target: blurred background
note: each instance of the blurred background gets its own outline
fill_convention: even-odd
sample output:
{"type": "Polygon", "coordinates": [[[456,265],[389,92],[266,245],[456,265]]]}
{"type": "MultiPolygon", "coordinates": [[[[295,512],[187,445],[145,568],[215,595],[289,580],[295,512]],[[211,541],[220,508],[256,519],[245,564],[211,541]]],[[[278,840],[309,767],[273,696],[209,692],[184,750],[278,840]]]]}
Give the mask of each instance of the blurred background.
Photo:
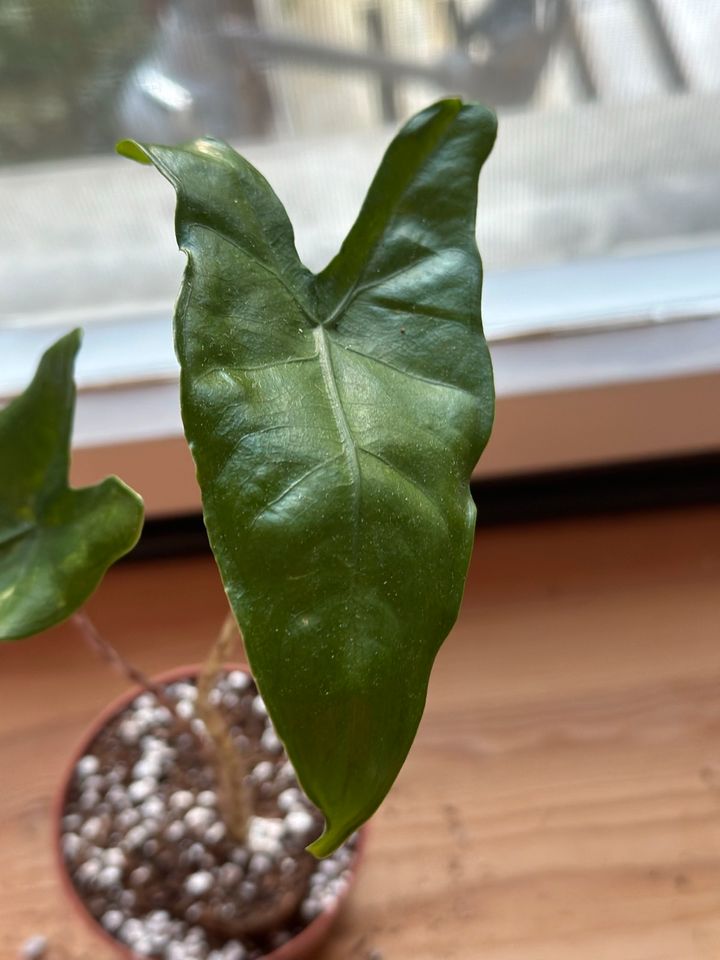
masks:
{"type": "Polygon", "coordinates": [[[62,331],[79,324],[88,330],[78,372],[82,393],[76,433],[79,475],[85,480],[108,467],[138,484],[156,515],[197,508],[197,495],[182,447],[170,318],[183,267],[172,236],[174,194],[161,178],[114,156],[114,143],[123,136],[173,143],[207,133],[229,140],[261,168],[288,208],[304,262],[318,270],[332,257],[355,215],[393,129],[414,112],[445,94],[460,94],[495,107],[501,120],[498,144],[481,177],[478,238],[486,269],[484,318],[495,361],[499,399],[498,426],[482,470],[494,477],[709,452],[717,449],[720,351],[720,8],[716,0],[124,0],[0,0],[0,397],[9,397],[25,383],[42,349],[62,331]]]}

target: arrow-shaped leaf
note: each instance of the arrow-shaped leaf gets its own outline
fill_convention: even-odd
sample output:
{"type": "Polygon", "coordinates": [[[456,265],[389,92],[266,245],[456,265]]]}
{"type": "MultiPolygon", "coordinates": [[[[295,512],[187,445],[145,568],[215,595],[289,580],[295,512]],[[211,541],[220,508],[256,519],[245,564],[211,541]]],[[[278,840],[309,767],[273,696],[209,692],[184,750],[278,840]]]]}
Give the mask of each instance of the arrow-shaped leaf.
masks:
{"type": "Polygon", "coordinates": [[[11,640],[34,634],[66,619],[92,594],[109,566],[135,545],[142,525],[143,510],[140,498],[114,476],[95,486],[75,490],[68,487],[70,443],[75,400],[73,369],[81,335],[78,329],[55,343],[42,357],[36,375],[27,389],[0,412],[0,640],[11,640]]]}
{"type": "Polygon", "coordinates": [[[326,815],[326,832],[310,849],[325,856],[373,812],[388,791],[407,754],[423,710],[431,664],[458,613],[472,543],[475,512],[468,488],[469,476],[489,436],[493,413],[492,372],[480,320],[481,268],[474,230],[478,173],[494,142],[495,117],[481,107],[448,99],[410,120],[389,148],[357,220],[337,257],[316,277],[299,262],[288,216],[263,176],[226,144],[205,138],[178,148],[123,143],[119,152],[156,165],[178,191],[176,235],[189,260],[175,316],[184,423],[197,466],[209,536],[257,681],[306,792],[326,815]]]}

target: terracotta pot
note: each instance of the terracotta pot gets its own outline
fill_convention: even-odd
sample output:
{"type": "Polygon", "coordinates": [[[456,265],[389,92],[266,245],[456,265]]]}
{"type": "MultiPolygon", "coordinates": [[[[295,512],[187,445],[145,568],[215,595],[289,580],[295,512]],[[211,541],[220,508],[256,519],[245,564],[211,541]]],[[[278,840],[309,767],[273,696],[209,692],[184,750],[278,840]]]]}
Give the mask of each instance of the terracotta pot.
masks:
{"type": "MultiPolygon", "coordinates": [[[[88,928],[123,960],[148,960],[144,956],[137,954],[106,931],[91,914],[74,886],[66,869],[61,847],[62,821],[66,798],[75,767],[79,759],[84,756],[102,728],[144,690],[139,687],[134,687],[125,692],[103,710],[86,731],[72,755],[66,768],[53,803],[53,839],[54,855],[62,887],[75,911],[88,928]]],[[[265,955],[263,960],[305,960],[312,957],[328,937],[329,933],[343,903],[354,884],[357,870],[364,851],[367,829],[365,825],[359,832],[355,858],[351,868],[347,890],[328,908],[311,921],[303,930],[282,946],[265,955]]],[[[196,677],[201,670],[201,665],[190,665],[167,671],[153,678],[154,682],[162,684],[196,677]]],[[[249,672],[247,666],[242,664],[230,664],[228,669],[239,669],[249,672]]]]}

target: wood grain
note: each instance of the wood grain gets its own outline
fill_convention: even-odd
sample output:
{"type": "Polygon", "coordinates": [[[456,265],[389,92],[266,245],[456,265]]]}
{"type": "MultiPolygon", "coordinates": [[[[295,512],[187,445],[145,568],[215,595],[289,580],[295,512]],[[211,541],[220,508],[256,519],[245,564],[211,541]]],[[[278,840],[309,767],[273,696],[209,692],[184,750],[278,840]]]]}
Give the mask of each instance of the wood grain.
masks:
{"type": "MultiPolygon", "coordinates": [[[[671,960],[717,960],[720,948],[720,509],[697,509],[480,531],[461,619],[439,657],[420,734],[399,780],[374,822],[363,873],[333,939],[319,960],[671,960]]],[[[0,825],[4,875],[0,900],[0,959],[12,960],[25,937],[42,932],[52,941],[48,960],[108,960],[108,955],[80,926],[61,897],[48,848],[50,799],[65,759],[92,715],[124,686],[103,664],[92,659],[69,629],[62,627],[31,642],[0,649],[0,825]]],[[[112,572],[89,607],[96,622],[126,655],[149,673],[201,658],[224,615],[223,596],[211,561],[205,557],[158,563],[127,564],[112,572]]]]}

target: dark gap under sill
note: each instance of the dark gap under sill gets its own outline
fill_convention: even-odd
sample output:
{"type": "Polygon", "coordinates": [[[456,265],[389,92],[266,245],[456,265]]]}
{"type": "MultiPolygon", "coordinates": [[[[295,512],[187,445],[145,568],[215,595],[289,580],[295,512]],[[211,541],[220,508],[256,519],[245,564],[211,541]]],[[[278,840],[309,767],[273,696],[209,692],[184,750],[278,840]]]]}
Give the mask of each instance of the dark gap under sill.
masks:
{"type": "Polygon", "coordinates": [[[720,451],[690,456],[623,463],[478,481],[471,486],[478,511],[477,526],[488,526],[688,506],[696,506],[720,503],[720,451]]]}
{"type": "MultiPolygon", "coordinates": [[[[477,526],[483,527],[645,510],[720,503],[720,451],[699,455],[479,480],[471,485],[478,511],[477,526]]],[[[146,523],[140,542],[126,560],[158,559],[209,552],[209,546],[202,517],[197,514],[150,520],[146,523]]]]}

